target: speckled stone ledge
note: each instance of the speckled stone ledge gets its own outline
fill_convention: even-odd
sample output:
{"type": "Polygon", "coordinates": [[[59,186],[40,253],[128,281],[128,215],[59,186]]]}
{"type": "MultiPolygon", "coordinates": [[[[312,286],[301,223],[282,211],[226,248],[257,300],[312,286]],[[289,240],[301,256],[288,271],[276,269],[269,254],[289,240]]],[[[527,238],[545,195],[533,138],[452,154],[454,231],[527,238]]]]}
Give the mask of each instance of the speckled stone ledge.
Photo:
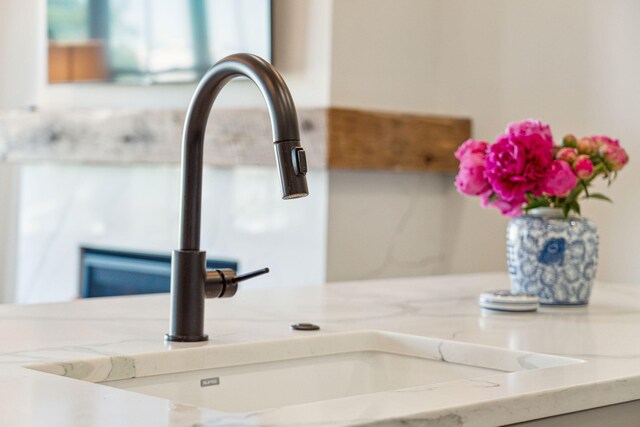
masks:
{"type": "MultiPolygon", "coordinates": [[[[132,110],[97,109],[93,110],[71,110],[41,111],[10,110],[0,112],[0,160],[12,162],[45,160],[96,163],[179,163],[181,156],[181,136],[185,115],[185,111],[169,110],[132,110]]],[[[273,165],[273,155],[271,127],[266,109],[213,109],[205,137],[204,163],[212,166],[273,165]]],[[[327,109],[300,109],[298,112],[303,146],[306,150],[309,166],[313,168],[327,168],[327,109]]]]}

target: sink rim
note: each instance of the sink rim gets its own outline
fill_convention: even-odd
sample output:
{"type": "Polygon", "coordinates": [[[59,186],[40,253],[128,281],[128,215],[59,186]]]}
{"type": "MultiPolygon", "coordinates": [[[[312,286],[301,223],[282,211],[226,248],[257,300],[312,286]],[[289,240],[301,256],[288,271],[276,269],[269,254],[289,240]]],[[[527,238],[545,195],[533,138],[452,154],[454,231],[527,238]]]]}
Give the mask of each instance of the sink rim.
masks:
{"type": "Polygon", "coordinates": [[[111,381],[229,367],[362,351],[378,351],[427,359],[449,363],[513,372],[549,368],[584,363],[582,359],[505,348],[382,330],[365,329],[345,332],[317,332],[310,336],[293,336],[285,338],[225,344],[211,343],[181,348],[169,348],[165,351],[57,361],[22,365],[23,368],[93,383],[103,383],[111,381]]]}

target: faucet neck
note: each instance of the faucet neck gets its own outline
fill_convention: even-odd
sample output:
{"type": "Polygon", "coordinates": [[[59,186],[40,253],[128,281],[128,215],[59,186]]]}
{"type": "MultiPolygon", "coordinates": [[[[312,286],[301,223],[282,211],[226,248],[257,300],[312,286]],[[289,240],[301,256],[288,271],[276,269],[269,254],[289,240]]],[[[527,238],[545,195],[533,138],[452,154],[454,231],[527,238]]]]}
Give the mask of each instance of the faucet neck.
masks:
{"type": "Polygon", "coordinates": [[[216,64],[207,72],[197,87],[188,109],[182,139],[182,182],[180,244],[180,250],[197,251],[200,246],[201,205],[204,136],[209,115],[215,99],[224,86],[233,78],[243,76],[253,81],[260,90],[266,102],[270,116],[274,143],[285,141],[299,141],[298,121],[294,102],[284,81],[272,65],[257,56],[245,54],[235,54],[227,57],[216,64]]]}

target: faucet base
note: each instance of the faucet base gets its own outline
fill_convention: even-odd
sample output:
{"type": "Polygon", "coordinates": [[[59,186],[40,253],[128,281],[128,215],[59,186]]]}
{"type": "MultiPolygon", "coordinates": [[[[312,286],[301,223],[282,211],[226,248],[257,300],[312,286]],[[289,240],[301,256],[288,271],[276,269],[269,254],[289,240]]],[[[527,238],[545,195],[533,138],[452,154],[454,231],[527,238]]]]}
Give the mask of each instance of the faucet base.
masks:
{"type": "Polygon", "coordinates": [[[177,250],[172,252],[171,287],[171,318],[170,331],[166,336],[167,341],[188,342],[195,342],[204,341],[208,339],[204,331],[204,312],[206,265],[206,252],[196,250],[177,250]]]}
{"type": "Polygon", "coordinates": [[[190,336],[176,335],[168,334],[169,333],[165,334],[165,341],[180,342],[199,342],[208,341],[208,335],[206,334],[199,336],[190,336]]]}

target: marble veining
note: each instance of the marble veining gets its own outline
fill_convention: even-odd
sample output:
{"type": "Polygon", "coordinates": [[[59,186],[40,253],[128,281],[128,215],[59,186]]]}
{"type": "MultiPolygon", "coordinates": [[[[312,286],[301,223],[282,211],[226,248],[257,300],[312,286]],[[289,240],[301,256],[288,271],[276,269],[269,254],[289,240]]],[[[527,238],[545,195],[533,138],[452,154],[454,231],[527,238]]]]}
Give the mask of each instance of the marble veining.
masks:
{"type": "MultiPolygon", "coordinates": [[[[168,325],[169,299],[166,295],[86,300],[57,304],[0,307],[0,396],[0,425],[31,425],[42,419],[52,426],[132,425],[191,426],[237,425],[300,426],[391,425],[495,425],[508,424],[640,399],[640,329],[640,288],[632,285],[596,283],[590,305],[582,309],[557,309],[517,314],[485,312],[476,305],[479,292],[509,285],[506,273],[336,283],[322,287],[301,287],[270,289],[243,288],[233,300],[207,301],[206,329],[212,334],[209,344],[166,345],[161,338],[168,325]],[[241,414],[228,414],[23,368],[26,363],[43,363],[164,352],[201,347],[215,351],[216,346],[308,336],[303,332],[290,331],[289,324],[306,320],[320,325],[324,334],[372,329],[430,337],[443,342],[454,337],[456,341],[520,351],[580,358],[586,362],[535,370],[521,369],[539,361],[526,357],[516,358],[517,372],[396,391],[362,395],[241,414]]],[[[453,355],[446,342],[434,350],[434,356],[449,360],[453,355]]],[[[118,369],[121,373],[129,369],[124,362],[118,369]]]]}

